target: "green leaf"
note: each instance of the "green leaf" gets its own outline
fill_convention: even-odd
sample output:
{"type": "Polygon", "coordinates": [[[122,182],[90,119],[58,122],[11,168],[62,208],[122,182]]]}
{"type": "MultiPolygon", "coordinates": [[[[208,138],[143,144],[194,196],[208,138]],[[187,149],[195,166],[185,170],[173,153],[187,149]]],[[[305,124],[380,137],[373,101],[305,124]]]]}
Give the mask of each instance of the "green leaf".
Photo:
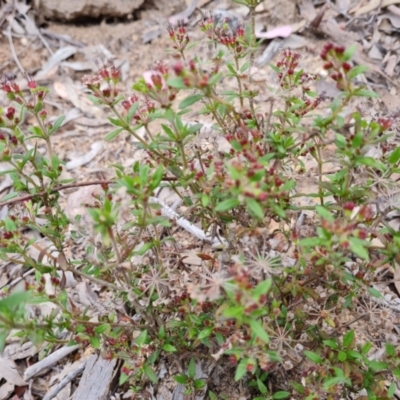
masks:
{"type": "Polygon", "coordinates": [[[262,295],[267,294],[270,289],[272,285],[272,279],[268,279],[261,282],[254,288],[253,292],[253,296],[257,298],[257,299],[262,295]]]}
{"type": "Polygon", "coordinates": [[[248,358],[243,358],[239,363],[237,366],[235,374],[235,381],[239,381],[246,373],[247,369],[247,365],[249,360],[248,358]]]}
{"type": "Polygon", "coordinates": [[[147,340],[147,330],[143,330],[140,334],[136,339],[135,342],[138,346],[142,346],[142,345],[146,344],[147,340]]]}
{"type": "Polygon", "coordinates": [[[184,385],[187,383],[188,379],[189,378],[185,375],[176,375],[172,378],[178,383],[184,385]]]}
{"type": "Polygon", "coordinates": [[[121,373],[119,380],[119,385],[123,385],[128,379],[129,377],[127,374],[123,373],[121,373]]]}
{"type": "Polygon", "coordinates": [[[94,104],[96,105],[100,105],[101,103],[100,99],[97,97],[93,95],[89,95],[87,96],[90,101],[94,104]]]}
{"type": "Polygon", "coordinates": [[[195,94],[185,98],[179,105],[179,109],[183,109],[187,107],[192,105],[202,99],[205,96],[202,94],[195,94]]]}
{"type": "Polygon", "coordinates": [[[172,346],[174,345],[168,344],[164,344],[162,347],[163,350],[167,352],[175,352],[177,351],[176,347],[172,346]]]}
{"type": "Polygon", "coordinates": [[[371,157],[357,157],[357,162],[361,163],[361,164],[375,168],[380,170],[383,171],[386,169],[385,165],[383,164],[371,157]]]}
{"type": "Polygon", "coordinates": [[[390,356],[394,356],[395,354],[396,349],[394,345],[390,343],[385,343],[385,350],[387,355],[390,356]]]}
{"type": "Polygon", "coordinates": [[[323,360],[322,359],[318,354],[310,351],[304,351],[304,354],[308,359],[317,364],[321,364],[323,360]]]}
{"type": "Polygon", "coordinates": [[[327,346],[333,349],[338,349],[338,345],[336,341],[332,339],[327,339],[329,340],[324,340],[323,343],[327,346]]]}
{"type": "Polygon", "coordinates": [[[151,191],[155,190],[159,185],[163,177],[164,171],[163,165],[160,164],[156,171],[154,173],[151,180],[149,187],[151,191]]]}
{"type": "Polygon", "coordinates": [[[133,117],[136,112],[139,105],[139,102],[135,102],[130,108],[127,114],[126,119],[127,123],[130,124],[133,117]]]}
{"type": "Polygon", "coordinates": [[[194,381],[194,386],[195,390],[199,390],[203,389],[206,385],[206,382],[202,379],[198,379],[194,381]]]}
{"type": "Polygon", "coordinates": [[[201,340],[209,336],[210,336],[213,331],[213,327],[207,327],[200,331],[200,333],[198,335],[198,339],[201,340]]]}
{"type": "Polygon", "coordinates": [[[354,345],[355,334],[353,330],[350,330],[344,335],[343,340],[343,346],[347,348],[352,347],[353,343],[354,345]]]}
{"type": "Polygon", "coordinates": [[[196,364],[194,358],[191,358],[189,362],[188,371],[188,376],[193,379],[194,379],[196,372],[196,364]]]}
{"type": "Polygon", "coordinates": [[[349,237],[350,250],[359,257],[366,260],[369,260],[369,255],[368,251],[365,246],[366,242],[358,238],[354,237],[349,237]]]}
{"type": "Polygon", "coordinates": [[[64,114],[56,119],[52,125],[52,126],[49,130],[49,134],[51,134],[58,130],[61,126],[65,118],[64,114]]]}
{"type": "Polygon", "coordinates": [[[260,219],[263,219],[264,217],[264,212],[261,206],[255,199],[251,198],[247,198],[246,200],[247,206],[250,212],[256,217],[260,219]]]}
{"type": "Polygon", "coordinates": [[[285,391],[278,391],[280,392],[276,392],[272,397],[276,400],[280,399],[284,399],[290,396],[290,393],[285,391]]]}
{"type": "Polygon", "coordinates": [[[248,319],[246,322],[248,323],[250,327],[252,332],[258,337],[266,343],[268,344],[270,341],[269,335],[267,333],[259,320],[252,319],[248,319]]]}
{"type": "Polygon", "coordinates": [[[311,237],[302,239],[299,241],[299,245],[303,247],[314,247],[319,245],[320,243],[320,238],[316,237],[311,237]]]}
{"type": "Polygon", "coordinates": [[[216,205],[215,210],[217,212],[224,212],[232,209],[238,206],[240,203],[238,199],[227,199],[221,202],[216,205]]]}
{"type": "Polygon", "coordinates": [[[182,78],[180,77],[175,77],[167,80],[167,85],[171,87],[179,89],[184,89],[188,87],[184,84],[184,83],[182,78]]]}
{"type": "Polygon", "coordinates": [[[222,79],[223,75],[221,72],[218,73],[212,76],[211,77],[208,82],[209,85],[211,86],[215,84],[220,80],[222,79]]]}
{"type": "Polygon", "coordinates": [[[389,399],[392,398],[393,398],[397,388],[395,383],[393,382],[392,382],[388,390],[387,395],[389,399]]]}
{"type": "Polygon", "coordinates": [[[100,341],[99,337],[95,336],[89,338],[89,341],[93,348],[98,349],[100,348],[100,341]]]}
{"type": "Polygon", "coordinates": [[[374,98],[378,98],[379,96],[376,92],[369,90],[365,90],[361,89],[354,92],[355,97],[356,96],[363,97],[374,98]]]}
{"type": "Polygon", "coordinates": [[[354,67],[348,72],[347,77],[351,80],[355,78],[355,77],[369,70],[369,67],[363,65],[359,65],[354,67]]]}
{"type": "Polygon", "coordinates": [[[334,222],[335,218],[331,213],[331,212],[324,207],[322,206],[317,205],[315,208],[316,208],[316,212],[324,219],[330,222],[334,222]]]}
{"type": "Polygon", "coordinates": [[[33,295],[29,292],[16,292],[1,300],[0,301],[0,310],[8,311],[13,308],[28,300],[33,295]]]}
{"type": "Polygon", "coordinates": [[[371,361],[368,365],[369,369],[375,372],[379,371],[380,370],[384,370],[388,368],[388,364],[384,362],[379,362],[381,361],[373,360],[375,361],[371,361]]]}
{"type": "Polygon", "coordinates": [[[400,147],[399,145],[389,156],[389,161],[391,164],[395,164],[399,161],[400,157],[400,147]]]}
{"type": "Polygon", "coordinates": [[[350,380],[347,378],[343,376],[341,376],[337,377],[331,378],[325,381],[323,385],[324,389],[328,389],[333,386],[338,385],[345,384],[349,384],[350,386],[350,380]]]}
{"type": "Polygon", "coordinates": [[[100,334],[110,330],[111,326],[109,325],[111,324],[105,323],[104,324],[97,326],[94,330],[96,334],[100,334]]]}
{"type": "Polygon", "coordinates": [[[7,231],[15,231],[17,228],[15,223],[12,219],[7,216],[5,219],[5,227],[7,231]]]}
{"type": "Polygon", "coordinates": [[[264,383],[258,378],[257,379],[257,385],[259,390],[261,394],[266,395],[268,392],[268,390],[264,383]]]}
{"type": "Polygon", "coordinates": [[[351,58],[357,50],[358,46],[357,44],[353,44],[347,48],[343,54],[342,59],[345,61],[347,61],[351,59],[351,58]]]}
{"type": "Polygon", "coordinates": [[[240,72],[243,73],[249,68],[250,64],[249,60],[248,62],[247,60],[242,66],[240,69],[240,72]]]}
{"type": "Polygon", "coordinates": [[[154,384],[156,384],[158,381],[158,379],[154,371],[149,365],[145,364],[143,367],[143,371],[149,380],[154,384]]]}
{"type": "Polygon", "coordinates": [[[3,351],[6,343],[6,340],[10,332],[8,329],[4,328],[3,327],[0,331],[0,354],[3,351]]]}
{"type": "Polygon", "coordinates": [[[223,311],[223,315],[228,318],[236,318],[240,319],[243,315],[243,306],[239,306],[234,306],[227,308],[224,310],[223,311]]]}
{"type": "Polygon", "coordinates": [[[153,242],[147,242],[149,243],[144,243],[138,250],[133,252],[133,254],[138,255],[144,255],[147,251],[153,247],[154,247],[155,243],[153,242]]]}
{"type": "Polygon", "coordinates": [[[372,287],[369,287],[368,290],[369,293],[375,297],[378,298],[382,299],[383,297],[383,295],[376,289],[372,287]]]}
{"type": "Polygon", "coordinates": [[[347,356],[346,352],[342,351],[339,351],[338,354],[338,359],[340,362],[344,362],[347,358],[347,356]]]}
{"type": "Polygon", "coordinates": [[[108,133],[105,138],[105,141],[109,141],[111,140],[120,134],[123,130],[123,128],[118,128],[108,133]]]}

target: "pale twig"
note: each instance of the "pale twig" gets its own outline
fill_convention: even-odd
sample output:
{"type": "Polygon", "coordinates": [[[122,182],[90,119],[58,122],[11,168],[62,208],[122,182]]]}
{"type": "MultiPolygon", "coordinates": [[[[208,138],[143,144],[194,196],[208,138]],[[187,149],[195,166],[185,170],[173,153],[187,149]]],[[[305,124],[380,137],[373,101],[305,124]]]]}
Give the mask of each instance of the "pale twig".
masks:
{"type": "Polygon", "coordinates": [[[81,345],[76,345],[72,346],[69,346],[61,348],[48,356],[42,360],[34,364],[27,368],[24,374],[24,380],[27,381],[39,373],[43,370],[53,365],[71,353],[78,349],[81,345]]]}
{"type": "Polygon", "coordinates": [[[5,32],[4,30],[3,32],[8,38],[11,52],[14,60],[19,69],[23,76],[24,74],[25,76],[25,70],[19,60],[14,47],[12,39],[11,28],[11,24],[10,24],[5,32]]]}
{"type": "Polygon", "coordinates": [[[83,362],[82,364],[78,366],[78,368],[71,372],[67,375],[55,386],[43,397],[43,400],[50,400],[54,398],[62,389],[76,377],[82,373],[85,368],[87,362],[83,362]]]}
{"type": "Polygon", "coordinates": [[[223,246],[227,246],[228,244],[227,240],[223,238],[216,238],[212,239],[211,237],[206,235],[204,231],[182,217],[176,212],[156,197],[151,197],[149,200],[160,205],[161,205],[161,211],[162,215],[167,217],[170,219],[174,219],[178,225],[192,234],[199,239],[212,244],[213,247],[223,246]]]}

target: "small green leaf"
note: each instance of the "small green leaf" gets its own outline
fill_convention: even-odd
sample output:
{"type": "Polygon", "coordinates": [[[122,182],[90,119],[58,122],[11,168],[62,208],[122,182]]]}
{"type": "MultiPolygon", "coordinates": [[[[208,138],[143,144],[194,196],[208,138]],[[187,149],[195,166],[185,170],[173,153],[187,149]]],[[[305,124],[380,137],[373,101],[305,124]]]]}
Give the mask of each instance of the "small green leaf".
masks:
{"type": "Polygon", "coordinates": [[[235,199],[227,199],[221,202],[216,205],[215,210],[217,212],[223,212],[228,211],[236,207],[240,204],[239,200],[235,199]]]}
{"type": "Polygon", "coordinates": [[[193,379],[194,379],[196,372],[196,363],[194,359],[195,358],[191,358],[189,362],[188,371],[188,376],[193,379]]]}
{"type": "Polygon", "coordinates": [[[344,362],[347,358],[347,356],[346,352],[342,351],[339,351],[338,354],[338,359],[340,362],[344,362]]]}
{"type": "Polygon", "coordinates": [[[380,370],[384,370],[388,368],[388,364],[387,363],[374,360],[368,364],[369,369],[375,372],[379,371],[380,370]]]}
{"type": "Polygon", "coordinates": [[[387,395],[389,399],[392,398],[393,398],[397,388],[395,383],[393,382],[392,382],[388,390],[387,395]]]}
{"type": "Polygon", "coordinates": [[[369,287],[368,290],[369,293],[375,297],[378,298],[382,299],[383,297],[383,295],[376,289],[372,287],[369,287]]]}
{"type": "Polygon", "coordinates": [[[200,331],[200,333],[198,335],[198,339],[201,340],[209,336],[210,336],[213,331],[213,327],[207,327],[200,331]]]}
{"type": "Polygon", "coordinates": [[[343,346],[347,348],[350,348],[354,344],[355,334],[353,330],[350,330],[344,335],[343,340],[343,346]]]}
{"type": "Polygon", "coordinates": [[[310,360],[317,364],[321,364],[323,360],[322,359],[318,354],[310,351],[304,351],[304,355],[310,360]]]}
{"type": "Polygon", "coordinates": [[[354,237],[349,237],[350,250],[359,257],[366,260],[369,260],[369,255],[368,251],[365,246],[366,246],[366,242],[358,238],[354,237]]]}
{"type": "Polygon", "coordinates": [[[246,358],[243,358],[239,363],[237,366],[235,374],[235,381],[238,381],[246,374],[248,361],[250,359],[246,358]]]}
{"type": "Polygon", "coordinates": [[[148,379],[154,384],[156,384],[158,381],[158,379],[154,371],[149,365],[145,364],[143,367],[143,370],[148,379]]]}
{"type": "Polygon", "coordinates": [[[272,397],[276,400],[288,398],[290,395],[290,393],[285,391],[278,391],[280,392],[276,392],[272,397]]]}
{"type": "Polygon", "coordinates": [[[163,165],[160,164],[156,171],[154,172],[150,183],[149,188],[151,191],[155,190],[159,185],[163,177],[164,171],[163,165]]]}
{"type": "Polygon", "coordinates": [[[357,76],[369,70],[369,67],[363,65],[359,65],[354,67],[348,72],[347,76],[351,81],[353,79],[357,76]]]}
{"type": "Polygon", "coordinates": [[[95,336],[89,338],[89,341],[93,348],[97,349],[100,348],[100,341],[99,337],[95,336]]]}
{"type": "Polygon", "coordinates": [[[332,339],[327,339],[329,340],[324,340],[323,343],[327,346],[333,349],[338,349],[338,345],[336,341],[332,339]]]}
{"type": "Polygon", "coordinates": [[[7,216],[5,219],[5,227],[7,231],[14,231],[18,228],[17,227],[15,223],[12,219],[7,216]]]}
{"type": "Polygon", "coordinates": [[[268,392],[267,388],[263,382],[258,378],[257,379],[257,385],[259,390],[261,394],[266,395],[268,392]]]}
{"type": "Polygon", "coordinates": [[[389,161],[391,164],[395,164],[399,161],[400,157],[400,147],[399,145],[389,156],[389,161]]]}
{"type": "Polygon", "coordinates": [[[110,141],[117,136],[123,131],[123,128],[118,128],[112,131],[107,134],[104,140],[106,141],[110,141]]]}
{"type": "Polygon", "coordinates": [[[378,98],[379,96],[377,93],[371,90],[366,90],[363,89],[355,91],[354,95],[356,96],[363,97],[374,98],[378,98]]]}
{"type": "Polygon", "coordinates": [[[242,66],[240,69],[240,72],[243,73],[249,68],[250,64],[249,60],[248,62],[247,60],[242,66]]]}
{"type": "Polygon", "coordinates": [[[127,374],[123,373],[121,373],[119,380],[119,385],[123,385],[128,379],[129,377],[127,374]]]}
{"type": "Polygon", "coordinates": [[[345,61],[347,61],[351,59],[354,54],[357,50],[358,46],[357,44],[353,44],[347,48],[343,54],[342,59],[345,61]]]}
{"type": "Polygon", "coordinates": [[[94,330],[96,334],[100,334],[110,330],[111,326],[109,325],[111,324],[105,323],[104,324],[97,326],[94,330]]]}
{"type": "Polygon", "coordinates": [[[254,295],[257,299],[258,298],[262,295],[267,294],[270,289],[272,285],[272,279],[268,279],[261,282],[254,288],[253,293],[253,297],[254,295]]]}
{"type": "Polygon", "coordinates": [[[0,353],[2,352],[5,346],[6,342],[6,340],[10,332],[8,329],[4,328],[3,327],[0,331],[0,353]]]}
{"type": "Polygon", "coordinates": [[[175,77],[167,80],[167,85],[171,87],[179,89],[183,89],[187,88],[183,81],[184,80],[180,77],[175,77]]]}
{"type": "Polygon", "coordinates": [[[323,385],[324,389],[328,389],[333,386],[338,385],[345,384],[349,384],[350,386],[350,381],[349,379],[344,377],[345,376],[341,376],[337,377],[331,378],[325,381],[323,385]]]}
{"type": "Polygon", "coordinates": [[[135,342],[138,346],[142,346],[142,345],[146,344],[147,338],[147,330],[143,330],[137,338],[136,338],[135,342]]]}
{"type": "Polygon", "coordinates": [[[206,382],[202,379],[198,379],[194,381],[194,386],[195,390],[199,390],[203,389],[206,385],[206,382]]]}
{"type": "Polygon", "coordinates": [[[178,383],[184,385],[187,383],[188,379],[189,378],[185,375],[176,375],[172,378],[178,383]]]}
{"type": "Polygon", "coordinates": [[[205,96],[202,94],[195,94],[185,98],[179,105],[179,109],[183,109],[187,107],[192,105],[202,99],[205,96]]]}
{"type": "Polygon", "coordinates": [[[13,293],[7,297],[4,298],[0,300],[0,310],[8,311],[14,307],[18,306],[32,297],[31,293],[27,291],[28,292],[19,292],[13,293]]]}
{"type": "Polygon", "coordinates": [[[255,199],[251,198],[247,198],[246,200],[247,206],[250,212],[256,217],[260,219],[263,219],[264,217],[264,212],[261,206],[255,199]]]}
{"type": "Polygon", "coordinates": [[[51,134],[58,130],[61,126],[65,118],[64,114],[56,119],[52,125],[52,126],[49,130],[49,134],[51,134]]]}
{"type": "Polygon", "coordinates": [[[247,322],[248,323],[250,327],[252,332],[258,337],[266,343],[268,344],[270,341],[269,335],[267,333],[259,320],[252,319],[248,319],[247,322]]]}
{"type": "Polygon", "coordinates": [[[324,207],[322,206],[317,205],[315,208],[316,208],[316,212],[324,219],[330,222],[334,222],[335,218],[331,213],[331,212],[324,207]]]}
{"type": "Polygon", "coordinates": [[[314,247],[319,245],[320,243],[320,238],[316,237],[309,237],[311,238],[306,238],[302,239],[299,241],[299,245],[303,247],[314,247]]]}
{"type": "Polygon", "coordinates": [[[175,352],[177,351],[176,347],[172,346],[174,345],[168,344],[164,344],[162,347],[163,350],[167,352],[175,352]]]}

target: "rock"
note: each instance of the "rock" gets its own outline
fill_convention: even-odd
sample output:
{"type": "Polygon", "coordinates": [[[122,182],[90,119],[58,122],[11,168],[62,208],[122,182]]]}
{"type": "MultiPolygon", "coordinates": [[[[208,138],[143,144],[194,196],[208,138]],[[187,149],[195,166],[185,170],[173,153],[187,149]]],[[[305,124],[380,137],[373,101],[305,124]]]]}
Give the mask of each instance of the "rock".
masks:
{"type": "Polygon", "coordinates": [[[107,0],[70,0],[66,1],[52,0],[35,0],[35,7],[41,17],[53,20],[70,21],[90,17],[90,18],[109,17],[125,18],[129,16],[143,4],[145,0],[115,0],[111,1],[107,0]]]}

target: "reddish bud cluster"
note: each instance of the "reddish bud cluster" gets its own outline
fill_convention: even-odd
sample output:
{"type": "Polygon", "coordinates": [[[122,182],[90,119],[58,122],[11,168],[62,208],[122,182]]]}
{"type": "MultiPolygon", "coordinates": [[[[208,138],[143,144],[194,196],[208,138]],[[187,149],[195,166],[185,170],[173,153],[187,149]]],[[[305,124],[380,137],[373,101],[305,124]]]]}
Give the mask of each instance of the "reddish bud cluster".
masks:
{"type": "Polygon", "coordinates": [[[333,43],[329,42],[328,42],[324,44],[324,45],[320,55],[323,60],[327,60],[329,55],[341,55],[344,53],[345,49],[345,47],[340,45],[334,45],[333,43]]]}
{"type": "Polygon", "coordinates": [[[178,52],[182,54],[184,50],[190,41],[190,40],[185,27],[182,21],[181,20],[175,28],[172,24],[168,25],[167,29],[170,37],[173,41],[174,43],[173,48],[177,50],[178,52]]]}

